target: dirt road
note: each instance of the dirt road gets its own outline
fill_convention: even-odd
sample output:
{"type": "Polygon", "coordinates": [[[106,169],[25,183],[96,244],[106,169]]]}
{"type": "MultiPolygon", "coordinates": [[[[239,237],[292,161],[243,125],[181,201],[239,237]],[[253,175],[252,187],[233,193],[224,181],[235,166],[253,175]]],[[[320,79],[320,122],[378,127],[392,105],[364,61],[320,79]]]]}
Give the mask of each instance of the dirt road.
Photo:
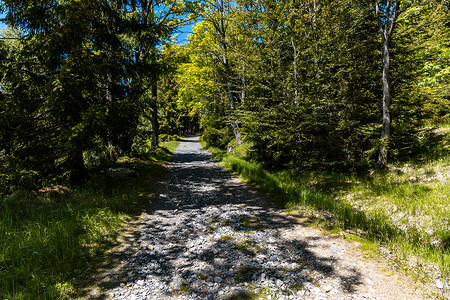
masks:
{"type": "Polygon", "coordinates": [[[307,221],[292,216],[276,208],[260,194],[211,160],[210,154],[202,149],[196,137],[184,139],[175,154],[173,162],[169,165],[170,175],[166,183],[160,186],[156,201],[141,218],[136,234],[130,238],[120,257],[126,269],[125,273],[113,275],[111,280],[117,283],[105,290],[103,296],[115,299],[341,299],[423,299],[423,293],[414,290],[414,286],[406,277],[387,270],[386,266],[365,257],[354,242],[347,241],[336,235],[331,235],[307,225],[307,221]]]}

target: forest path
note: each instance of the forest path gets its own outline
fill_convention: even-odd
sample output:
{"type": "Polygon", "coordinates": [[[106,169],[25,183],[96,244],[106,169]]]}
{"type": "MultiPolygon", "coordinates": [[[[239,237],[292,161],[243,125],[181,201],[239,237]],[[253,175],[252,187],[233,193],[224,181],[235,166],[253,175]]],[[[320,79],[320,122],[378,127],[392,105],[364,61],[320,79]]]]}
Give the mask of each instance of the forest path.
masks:
{"type": "Polygon", "coordinates": [[[116,253],[127,271],[107,277],[115,284],[111,284],[105,289],[101,298],[124,299],[242,299],[336,299],[423,299],[423,295],[413,289],[414,285],[404,276],[387,270],[386,266],[363,256],[356,243],[345,240],[338,235],[327,234],[308,225],[308,220],[294,217],[276,208],[256,191],[211,160],[211,154],[201,148],[197,137],[189,137],[182,141],[169,166],[170,173],[165,183],[161,185],[157,194],[159,199],[141,217],[139,223],[120,252],[116,253]]]}

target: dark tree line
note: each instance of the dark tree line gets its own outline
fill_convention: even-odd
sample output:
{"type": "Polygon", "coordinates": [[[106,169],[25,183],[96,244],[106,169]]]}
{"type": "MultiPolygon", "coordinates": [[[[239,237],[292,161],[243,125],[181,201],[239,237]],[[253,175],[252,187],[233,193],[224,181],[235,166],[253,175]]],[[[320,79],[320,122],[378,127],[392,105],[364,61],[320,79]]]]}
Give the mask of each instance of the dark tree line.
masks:
{"type": "Polygon", "coordinates": [[[159,79],[166,74],[167,68],[160,54],[165,44],[180,26],[192,21],[195,2],[145,0],[139,1],[106,1],[102,0],[76,1],[2,1],[1,9],[6,13],[5,22],[10,26],[0,41],[0,99],[0,157],[1,175],[0,182],[3,187],[13,184],[28,186],[62,180],[79,181],[85,177],[88,157],[115,160],[119,155],[130,154],[139,142],[150,140],[153,149],[158,148],[159,126],[156,87],[159,79]]]}

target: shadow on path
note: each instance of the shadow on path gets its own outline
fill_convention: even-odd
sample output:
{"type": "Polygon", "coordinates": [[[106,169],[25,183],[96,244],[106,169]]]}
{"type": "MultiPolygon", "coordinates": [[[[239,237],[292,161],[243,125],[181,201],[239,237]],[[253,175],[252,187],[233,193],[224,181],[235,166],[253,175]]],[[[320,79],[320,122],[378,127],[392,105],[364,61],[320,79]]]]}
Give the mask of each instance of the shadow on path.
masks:
{"type": "Polygon", "coordinates": [[[317,237],[300,238],[290,234],[297,226],[306,225],[282,212],[251,188],[212,161],[209,153],[201,149],[197,137],[189,137],[182,141],[169,167],[170,173],[167,182],[159,188],[157,201],[143,214],[140,226],[128,235],[128,240],[119,253],[114,254],[122,264],[123,269],[120,273],[104,277],[103,286],[109,296],[119,299],[165,299],[185,297],[185,299],[250,299],[254,294],[264,293],[279,297],[292,295],[301,296],[319,290],[317,281],[329,277],[338,278],[340,292],[353,293],[362,282],[360,270],[350,268],[344,272],[336,272],[336,265],[339,260],[339,249],[332,255],[320,257],[313,253],[317,237]]]}

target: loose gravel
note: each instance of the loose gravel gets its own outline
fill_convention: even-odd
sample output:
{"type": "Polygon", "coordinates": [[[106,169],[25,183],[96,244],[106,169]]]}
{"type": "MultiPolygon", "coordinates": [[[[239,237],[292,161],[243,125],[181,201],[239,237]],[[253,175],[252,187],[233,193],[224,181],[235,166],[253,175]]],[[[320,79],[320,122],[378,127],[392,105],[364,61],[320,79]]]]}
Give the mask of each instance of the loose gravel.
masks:
{"type": "Polygon", "coordinates": [[[422,299],[424,295],[415,291],[404,276],[389,271],[379,262],[368,260],[358,249],[355,243],[344,240],[337,235],[327,235],[315,228],[306,225],[307,220],[294,217],[276,208],[256,191],[212,161],[210,154],[200,147],[197,136],[183,139],[169,166],[170,177],[159,189],[157,199],[141,217],[141,224],[137,233],[128,237],[126,253],[117,253],[126,269],[125,273],[112,276],[118,282],[103,293],[103,297],[114,299],[313,299],[422,299]]]}

